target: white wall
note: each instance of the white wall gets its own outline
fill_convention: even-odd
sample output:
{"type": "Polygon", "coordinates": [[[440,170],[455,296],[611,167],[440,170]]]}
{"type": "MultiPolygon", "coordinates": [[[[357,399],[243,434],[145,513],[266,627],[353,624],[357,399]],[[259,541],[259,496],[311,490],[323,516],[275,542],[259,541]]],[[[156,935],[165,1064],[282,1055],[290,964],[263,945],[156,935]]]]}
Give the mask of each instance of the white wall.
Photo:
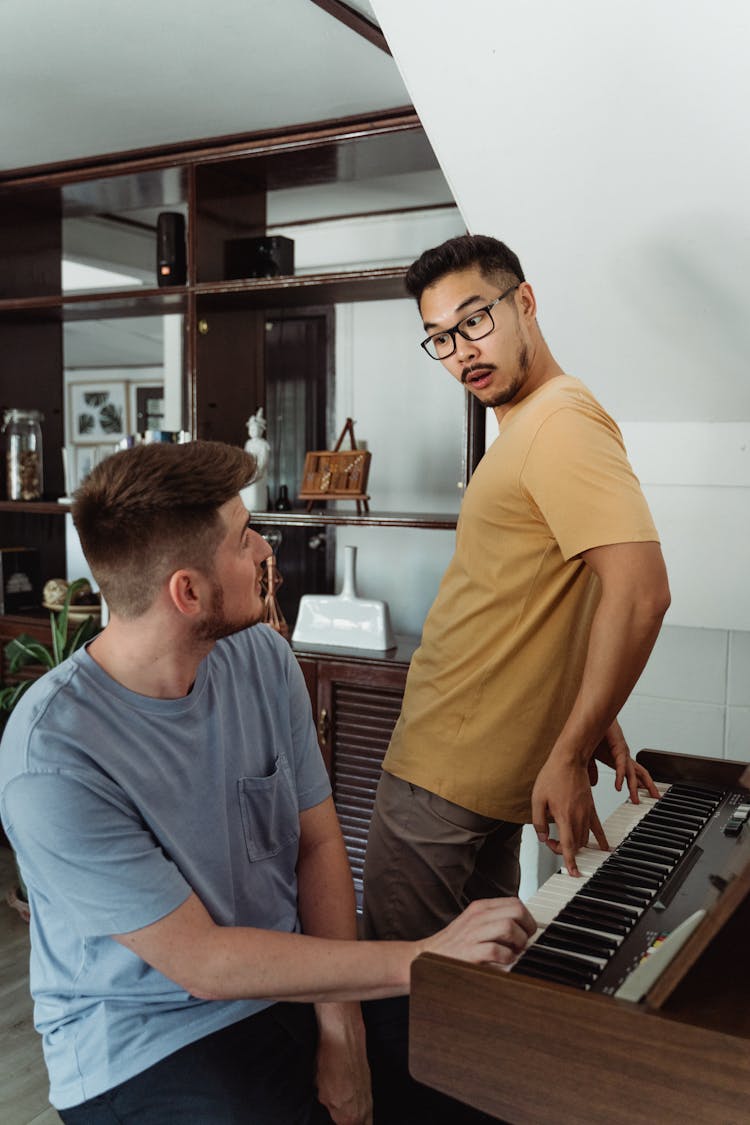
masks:
{"type": "MultiPolygon", "coordinates": [[[[633,750],[648,746],[692,754],[750,760],[750,372],[750,132],[746,107],[750,99],[750,18],[744,0],[669,0],[603,4],[595,0],[524,0],[475,0],[469,16],[449,0],[372,0],[374,10],[469,230],[502,238],[517,251],[539,300],[541,329],[564,368],[585,380],[620,424],[659,528],[670,575],[674,603],[650,661],[621,717],[633,750]]],[[[549,859],[527,828],[522,851],[524,897],[550,872],[549,859]]],[[[610,777],[604,776],[595,795],[604,818],[615,805],[610,777]]]]}
{"type": "MultiPolygon", "coordinates": [[[[440,366],[429,359],[418,346],[423,333],[414,301],[408,299],[341,304],[336,307],[336,328],[334,425],[328,440],[335,441],[348,416],[354,418],[356,438],[373,454],[368,489],[371,510],[457,513],[460,502],[461,449],[463,434],[464,391],[440,366]]],[[[336,546],[357,545],[357,589],[360,596],[387,601],[394,631],[418,636],[454,547],[455,531],[346,527],[336,529],[336,546]]],[[[466,229],[455,209],[353,219],[278,229],[295,240],[295,267],[297,272],[410,264],[423,250],[466,229]]],[[[343,552],[337,549],[336,593],[341,589],[343,552]]],[[[353,503],[339,505],[353,510],[353,503]]],[[[320,207],[313,198],[308,205],[320,207]]]]}
{"type": "Polygon", "coordinates": [[[372,0],[416,108],[470,230],[504,238],[518,253],[539,300],[541,329],[564,368],[584,379],[621,424],[640,424],[633,460],[646,466],[646,491],[662,534],[673,587],[670,624],[750,629],[748,516],[750,501],[748,473],[750,418],[750,232],[749,19],[745,0],[602,4],[594,0],[530,0],[520,5],[501,0],[475,0],[470,17],[448,0],[372,0]],[[706,478],[685,475],[695,450],[719,450],[728,441],[736,453],[719,481],[710,475],[710,458],[697,458],[706,478]]]}

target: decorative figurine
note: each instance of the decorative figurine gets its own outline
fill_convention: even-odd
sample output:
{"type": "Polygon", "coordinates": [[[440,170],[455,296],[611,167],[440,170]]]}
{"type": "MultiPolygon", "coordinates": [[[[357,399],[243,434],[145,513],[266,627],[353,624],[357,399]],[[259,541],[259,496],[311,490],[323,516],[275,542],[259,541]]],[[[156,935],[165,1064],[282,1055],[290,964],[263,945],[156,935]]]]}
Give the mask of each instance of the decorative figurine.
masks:
{"type": "Polygon", "coordinates": [[[265,512],[268,508],[268,485],[267,481],[270,456],[270,445],[263,435],[266,429],[267,423],[261,406],[256,413],[250,416],[246,424],[249,436],[244,446],[245,451],[253,455],[256,461],[256,477],[254,481],[241,490],[241,496],[245,505],[250,512],[265,512]]]}

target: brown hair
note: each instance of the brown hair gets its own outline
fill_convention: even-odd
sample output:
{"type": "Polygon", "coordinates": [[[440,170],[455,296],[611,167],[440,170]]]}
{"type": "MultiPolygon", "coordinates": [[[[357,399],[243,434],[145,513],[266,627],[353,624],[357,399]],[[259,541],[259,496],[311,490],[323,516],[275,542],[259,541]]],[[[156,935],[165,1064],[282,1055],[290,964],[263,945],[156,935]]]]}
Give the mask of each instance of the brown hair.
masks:
{"type": "Polygon", "coordinates": [[[408,293],[420,302],[424,290],[447,274],[477,266],[485,278],[497,279],[502,276],[509,282],[525,282],[524,273],[517,255],[504,243],[490,236],[467,234],[450,239],[436,247],[425,251],[409,268],[404,282],[408,293]]]}
{"type": "Polygon", "coordinates": [[[156,443],[136,446],[112,455],[95,467],[73,496],[72,515],[87,560],[109,607],[120,616],[131,618],[142,615],[152,603],[162,583],[179,567],[192,567],[211,574],[213,556],[225,532],[217,510],[252,480],[256,470],[256,460],[242,449],[218,442],[197,441],[184,444],[156,443]]]}

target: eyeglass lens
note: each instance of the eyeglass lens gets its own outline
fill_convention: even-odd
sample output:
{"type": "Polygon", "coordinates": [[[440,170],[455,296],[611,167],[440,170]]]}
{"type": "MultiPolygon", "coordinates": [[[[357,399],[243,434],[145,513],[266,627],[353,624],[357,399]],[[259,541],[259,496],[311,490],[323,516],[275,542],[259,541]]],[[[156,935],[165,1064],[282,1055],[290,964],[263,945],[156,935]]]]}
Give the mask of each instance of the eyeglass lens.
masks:
{"type": "Polygon", "coordinates": [[[462,320],[452,331],[439,334],[432,337],[427,345],[427,349],[435,358],[440,359],[446,358],[452,354],[455,349],[455,332],[470,340],[478,340],[491,332],[494,326],[493,318],[488,310],[482,309],[471,314],[462,320]]]}

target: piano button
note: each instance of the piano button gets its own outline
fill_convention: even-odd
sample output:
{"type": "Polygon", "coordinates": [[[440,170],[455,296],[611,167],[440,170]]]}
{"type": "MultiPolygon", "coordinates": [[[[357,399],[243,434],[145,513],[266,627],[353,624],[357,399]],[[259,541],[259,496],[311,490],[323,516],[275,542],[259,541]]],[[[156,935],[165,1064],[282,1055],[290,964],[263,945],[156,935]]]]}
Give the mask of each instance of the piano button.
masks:
{"type": "Polygon", "coordinates": [[[573,933],[553,923],[545,929],[542,939],[545,946],[551,945],[555,947],[609,960],[617,948],[617,944],[603,937],[598,937],[573,933]]]}

